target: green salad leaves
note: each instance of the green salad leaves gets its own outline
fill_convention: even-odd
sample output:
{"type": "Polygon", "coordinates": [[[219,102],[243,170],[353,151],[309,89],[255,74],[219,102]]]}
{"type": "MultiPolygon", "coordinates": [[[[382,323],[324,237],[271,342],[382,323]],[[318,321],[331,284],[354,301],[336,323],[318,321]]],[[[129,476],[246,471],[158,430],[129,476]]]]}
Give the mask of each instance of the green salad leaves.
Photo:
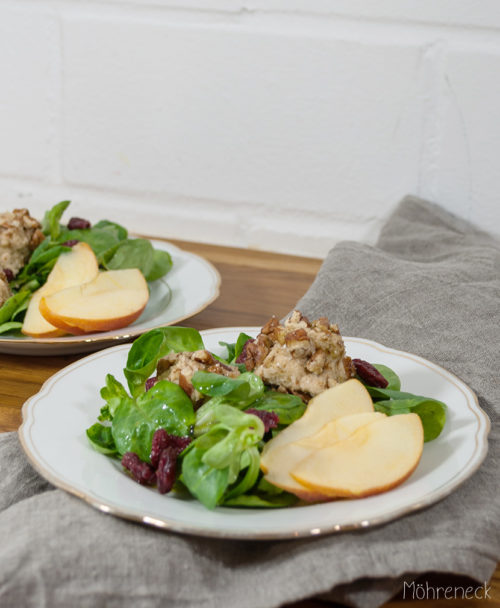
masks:
{"type": "Polygon", "coordinates": [[[198,331],[194,329],[170,326],[168,327],[155,329],[145,333],[135,340],[129,352],[124,373],[132,396],[136,397],[146,390],[145,383],[155,370],[158,360],[171,352],[194,351],[204,348],[203,341],[198,331]]]}
{"type": "Polygon", "coordinates": [[[390,416],[399,414],[414,413],[420,416],[424,432],[424,442],[431,441],[439,436],[446,422],[446,405],[440,401],[400,391],[401,383],[399,378],[395,372],[384,365],[374,364],[375,368],[385,377],[389,384],[386,388],[380,388],[367,385],[367,389],[373,399],[375,411],[381,412],[390,416]]]}
{"type": "MultiPolygon", "coordinates": [[[[87,430],[87,437],[93,447],[103,454],[121,458],[126,452],[135,452],[143,462],[151,462],[150,457],[154,432],[161,428],[174,435],[191,437],[192,441],[180,456],[180,469],[177,487],[183,486],[210,510],[218,505],[275,507],[293,504],[297,498],[264,482],[260,470],[260,454],[265,438],[265,425],[259,417],[244,410],[263,410],[278,413],[280,429],[301,417],[306,407],[299,397],[268,390],[259,377],[247,371],[234,378],[203,371],[196,372],[192,379],[193,386],[208,399],[195,411],[190,399],[178,385],[162,379],[146,391],[146,380],[154,373],[158,360],[171,352],[193,351],[205,348],[199,331],[189,328],[171,326],[146,332],[134,342],[129,352],[124,373],[128,386],[128,391],[116,378],[108,374],[101,395],[105,402],[98,421],[87,430]]],[[[228,358],[222,360],[225,364],[234,361],[236,345],[228,345],[228,358]]],[[[248,337],[243,334],[240,338],[240,351],[248,337]]]]}
{"type": "MultiPolygon", "coordinates": [[[[258,376],[242,367],[239,377],[229,377],[205,371],[196,371],[191,380],[193,387],[205,397],[201,406],[195,409],[191,400],[178,385],[166,380],[157,380],[149,389],[147,382],[155,372],[158,360],[171,352],[195,351],[205,348],[201,335],[195,329],[180,327],[166,327],[149,331],[135,340],[128,354],[124,374],[128,387],[123,386],[114,376],[108,374],[101,395],[105,402],[101,409],[99,420],[87,430],[87,437],[94,448],[107,456],[119,458],[132,451],[145,463],[152,463],[153,435],[160,429],[188,441],[178,456],[176,490],[186,490],[210,510],[219,505],[235,507],[283,507],[296,504],[298,498],[266,482],[260,470],[260,454],[267,440],[302,416],[307,406],[298,396],[270,390],[258,376]],[[259,412],[271,412],[280,419],[275,429],[267,428],[259,412]]],[[[364,383],[374,401],[374,409],[390,416],[411,412],[418,414],[423,424],[425,441],[429,441],[441,434],[446,418],[446,406],[442,402],[400,391],[401,382],[394,370],[382,365],[374,365],[389,383],[386,389],[377,388],[364,383]]],[[[227,358],[215,357],[223,363],[234,365],[246,342],[250,337],[242,333],[234,344],[220,343],[227,348],[227,358]]]]}
{"type": "Polygon", "coordinates": [[[75,240],[86,242],[93,250],[102,269],[109,270],[132,268],[138,268],[149,283],[166,275],[172,267],[172,259],[168,252],[155,249],[149,240],[138,238],[129,238],[126,228],[116,223],[106,220],[102,220],[88,228],[71,229],[60,222],[71,201],[62,201],[46,212],[41,224],[45,239],[32,253],[27,263],[10,284],[13,294],[0,308],[0,333],[21,329],[25,311],[32,293],[45,283],[60,254],[71,249],[65,243],[75,240]]]}

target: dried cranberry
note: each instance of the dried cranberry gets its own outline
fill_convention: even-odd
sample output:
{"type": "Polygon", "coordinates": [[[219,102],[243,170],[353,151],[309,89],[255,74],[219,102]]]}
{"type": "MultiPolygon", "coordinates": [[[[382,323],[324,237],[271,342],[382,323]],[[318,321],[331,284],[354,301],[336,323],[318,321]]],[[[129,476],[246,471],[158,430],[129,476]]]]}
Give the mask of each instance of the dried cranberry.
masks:
{"type": "Polygon", "coordinates": [[[192,442],[192,438],[187,436],[183,436],[169,435],[169,445],[175,448],[179,456],[185,448],[192,442]]]}
{"type": "Polygon", "coordinates": [[[168,446],[162,450],[159,460],[156,472],[157,482],[157,486],[159,493],[164,494],[170,491],[174,484],[176,477],[176,473],[178,452],[174,446],[168,446]]]}
{"type": "Polygon", "coordinates": [[[158,379],[157,375],[146,380],[145,385],[145,390],[147,391],[151,389],[159,380],[159,377],[158,379]]]}
{"type": "Polygon", "coordinates": [[[62,246],[71,247],[72,247],[79,243],[80,241],[77,239],[71,239],[62,243],[62,246]]]}
{"type": "Polygon", "coordinates": [[[9,268],[3,268],[3,271],[8,282],[12,281],[14,279],[14,275],[13,271],[9,268]]]}
{"type": "Polygon", "coordinates": [[[355,367],[357,375],[363,380],[370,386],[381,388],[385,388],[388,386],[388,382],[386,378],[370,363],[366,361],[359,359],[353,359],[352,361],[355,367]]]}
{"type": "Polygon", "coordinates": [[[69,221],[67,225],[68,229],[72,230],[75,229],[87,229],[91,227],[91,223],[87,220],[80,218],[76,217],[72,217],[69,221]]]}
{"type": "Polygon", "coordinates": [[[191,437],[184,437],[168,434],[164,428],[156,430],[153,436],[150,457],[151,463],[153,467],[157,468],[162,451],[167,448],[173,448],[177,456],[188,446],[191,441],[191,437]]]}
{"type": "Polygon", "coordinates": [[[258,417],[264,424],[265,430],[266,434],[269,430],[277,427],[279,423],[279,416],[275,412],[264,410],[259,410],[251,408],[244,411],[247,413],[254,415],[258,417]]]}
{"type": "Polygon", "coordinates": [[[156,478],[154,469],[148,463],[141,461],[138,455],[132,452],[126,452],[122,458],[122,464],[131,474],[134,480],[143,485],[151,485],[155,483],[156,478]]]}
{"type": "Polygon", "coordinates": [[[248,354],[247,349],[248,346],[255,341],[254,339],[250,339],[245,342],[239,355],[236,359],[235,362],[237,364],[245,364],[248,358],[248,354]]]}
{"type": "Polygon", "coordinates": [[[168,445],[168,439],[169,435],[165,429],[158,429],[153,435],[151,452],[150,454],[150,458],[152,466],[156,468],[158,464],[161,453],[168,445]]]}

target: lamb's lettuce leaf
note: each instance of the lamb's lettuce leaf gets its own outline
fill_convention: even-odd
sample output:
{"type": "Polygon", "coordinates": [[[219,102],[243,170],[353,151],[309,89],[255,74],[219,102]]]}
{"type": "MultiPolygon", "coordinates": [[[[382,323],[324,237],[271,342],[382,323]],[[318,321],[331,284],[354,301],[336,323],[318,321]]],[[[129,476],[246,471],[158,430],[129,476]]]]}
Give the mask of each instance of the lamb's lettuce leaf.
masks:
{"type": "Polygon", "coordinates": [[[147,281],[154,281],[162,277],[169,272],[172,267],[173,263],[171,256],[167,251],[157,249],[153,249],[153,264],[151,269],[146,277],[147,281]]]}
{"type": "Polygon", "coordinates": [[[401,383],[396,373],[389,367],[378,364],[373,364],[389,382],[386,388],[373,387],[364,383],[374,402],[374,409],[387,415],[395,415],[409,413],[415,413],[420,416],[424,432],[424,442],[430,441],[438,437],[445,426],[447,406],[441,401],[399,390],[401,383]]]}
{"type": "Polygon", "coordinates": [[[70,251],[70,247],[57,243],[52,243],[48,240],[45,240],[36,248],[30,258],[29,262],[26,264],[18,275],[11,283],[12,289],[27,289],[31,286],[35,288],[30,290],[32,291],[45,282],[49,274],[61,253],[70,251]],[[34,280],[37,284],[36,288],[34,280]]]}
{"type": "Polygon", "coordinates": [[[224,501],[224,506],[233,507],[266,508],[290,507],[298,503],[299,499],[294,495],[271,484],[263,476],[259,480],[247,493],[232,497],[227,497],[224,501]]]}
{"type": "Polygon", "coordinates": [[[15,316],[17,312],[29,298],[31,294],[29,290],[23,290],[9,297],[0,308],[0,325],[8,322],[15,316]]]}
{"type": "Polygon", "coordinates": [[[380,364],[374,364],[374,366],[384,377],[388,382],[386,389],[399,391],[401,387],[401,382],[399,376],[390,368],[384,365],[380,364]]]}
{"type": "Polygon", "coordinates": [[[193,376],[191,381],[196,390],[205,395],[212,397],[217,397],[224,396],[224,402],[239,408],[243,408],[248,406],[261,396],[264,392],[264,385],[262,379],[251,372],[245,372],[234,378],[224,376],[217,374],[204,371],[197,371],[193,376]]]}
{"type": "Polygon", "coordinates": [[[112,270],[128,268],[138,268],[147,280],[149,274],[153,268],[154,262],[154,249],[151,243],[145,239],[128,239],[121,242],[112,255],[105,263],[106,268],[112,270]]]}
{"type": "Polygon", "coordinates": [[[240,461],[240,470],[242,473],[234,484],[226,493],[224,497],[224,503],[227,503],[227,500],[235,498],[246,493],[255,485],[260,473],[260,454],[256,445],[248,448],[242,453],[240,461]]]}
{"type": "Polygon", "coordinates": [[[63,214],[66,209],[70,204],[69,200],[63,201],[55,205],[49,210],[45,212],[44,217],[41,224],[43,233],[48,236],[53,240],[57,240],[61,231],[60,221],[63,214]]]}
{"type": "Polygon", "coordinates": [[[220,502],[228,484],[229,471],[228,467],[221,469],[214,468],[203,461],[204,454],[211,448],[210,439],[215,445],[218,439],[214,434],[205,437],[205,445],[197,445],[190,449],[186,455],[182,458],[182,470],[180,478],[182,482],[188,489],[192,496],[196,497],[205,506],[210,509],[214,509],[220,502]]]}
{"type": "Polygon", "coordinates": [[[95,229],[107,228],[112,227],[116,232],[117,236],[119,240],[125,240],[128,236],[128,232],[126,228],[119,224],[105,219],[101,220],[94,224],[92,228],[95,229]]]}
{"type": "Polygon", "coordinates": [[[101,413],[98,420],[112,420],[116,410],[123,400],[130,398],[126,390],[120,382],[111,374],[107,374],[105,381],[106,383],[100,392],[101,397],[105,400],[106,404],[101,409],[101,413]]]}
{"type": "Polygon", "coordinates": [[[295,395],[273,391],[266,391],[262,396],[251,404],[252,409],[270,411],[276,413],[279,418],[279,424],[283,426],[288,425],[301,417],[306,409],[306,405],[301,398],[295,395]]]}
{"type": "Polygon", "coordinates": [[[0,334],[11,332],[19,331],[22,327],[23,323],[14,321],[10,321],[2,324],[0,324],[0,334]]]}
{"type": "Polygon", "coordinates": [[[62,243],[67,241],[76,240],[87,243],[93,250],[100,264],[103,265],[106,258],[112,254],[120,244],[124,242],[120,237],[121,234],[120,227],[111,223],[98,227],[94,226],[86,229],[74,229],[70,230],[64,227],[61,231],[60,236],[58,240],[62,243]]]}
{"type": "Polygon", "coordinates": [[[257,447],[264,434],[264,425],[259,418],[251,414],[247,414],[230,405],[220,403],[217,408],[211,408],[212,421],[207,431],[196,438],[185,450],[182,459],[181,481],[196,498],[210,509],[224,502],[224,497],[233,498],[242,494],[255,485],[259,475],[259,453],[257,447]]]}
{"type": "Polygon", "coordinates": [[[129,352],[124,373],[128,383],[129,390],[134,397],[145,391],[144,383],[155,371],[158,360],[171,352],[196,351],[204,348],[203,341],[198,331],[191,328],[171,326],[150,330],[135,340],[129,352]]]}
{"type": "Polygon", "coordinates": [[[229,343],[221,341],[218,343],[222,346],[225,346],[227,350],[227,358],[224,360],[229,364],[235,364],[237,359],[241,353],[247,341],[254,339],[246,333],[241,332],[238,337],[235,343],[229,343]]]}
{"type": "Polygon", "coordinates": [[[99,423],[96,423],[88,428],[86,432],[89,441],[94,449],[99,452],[106,455],[111,456],[117,455],[117,451],[110,426],[106,426],[99,423]]]}
{"type": "Polygon", "coordinates": [[[148,391],[140,395],[135,399],[129,397],[123,398],[114,411],[111,428],[113,437],[118,453],[122,455],[127,452],[135,452],[142,461],[149,462],[153,435],[157,429],[163,428],[170,434],[181,436],[187,436],[191,434],[195,419],[195,415],[192,402],[186,394],[178,385],[168,381],[164,380],[158,382],[148,391]]]}
{"type": "Polygon", "coordinates": [[[253,491],[223,500],[224,506],[255,508],[282,508],[292,506],[298,503],[298,499],[295,495],[285,492],[275,495],[270,495],[256,491],[253,491]]]}
{"type": "Polygon", "coordinates": [[[432,440],[439,436],[446,422],[446,405],[440,401],[423,397],[414,396],[410,398],[405,398],[376,401],[374,404],[375,411],[382,412],[389,416],[407,413],[416,413],[421,419],[424,432],[424,441],[427,442],[432,440]]]}

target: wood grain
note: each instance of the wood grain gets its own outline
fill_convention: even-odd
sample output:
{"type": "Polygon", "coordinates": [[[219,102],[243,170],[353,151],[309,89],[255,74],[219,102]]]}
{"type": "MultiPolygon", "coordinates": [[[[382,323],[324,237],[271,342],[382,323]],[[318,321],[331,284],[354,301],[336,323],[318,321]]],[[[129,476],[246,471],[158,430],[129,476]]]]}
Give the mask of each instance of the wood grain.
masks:
{"type": "MultiPolygon", "coordinates": [[[[207,308],[183,324],[200,330],[215,327],[262,325],[273,315],[281,318],[287,314],[311,285],[321,265],[321,260],[255,251],[178,241],[172,241],[178,246],[203,256],[214,264],[222,278],[220,297],[207,308]]],[[[21,407],[26,399],[38,392],[41,386],[51,375],[81,357],[79,355],[48,357],[33,357],[10,355],[0,355],[0,432],[17,430],[21,422],[21,407]]],[[[489,583],[491,599],[457,599],[411,600],[401,594],[385,605],[389,608],[447,608],[500,607],[500,566],[489,583]]],[[[463,577],[447,577],[434,574],[418,578],[417,584],[429,585],[435,588],[451,586],[458,588],[478,584],[463,577]]],[[[288,608],[315,608],[340,606],[318,600],[309,600],[288,606],[288,608]]]]}

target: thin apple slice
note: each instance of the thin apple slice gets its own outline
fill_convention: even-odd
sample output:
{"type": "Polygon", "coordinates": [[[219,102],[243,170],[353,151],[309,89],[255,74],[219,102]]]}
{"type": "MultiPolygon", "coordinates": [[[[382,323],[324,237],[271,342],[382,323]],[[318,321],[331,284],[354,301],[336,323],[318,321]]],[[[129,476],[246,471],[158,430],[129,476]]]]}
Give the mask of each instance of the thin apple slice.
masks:
{"type": "Polygon", "coordinates": [[[273,453],[279,447],[312,436],[328,423],[343,416],[358,413],[374,411],[372,399],[363,384],[358,379],[350,379],[323,392],[311,399],[302,417],[290,425],[265,445],[261,458],[261,469],[265,474],[273,465],[273,453]]]}
{"type": "Polygon", "coordinates": [[[91,281],[98,275],[98,261],[91,247],[83,241],[73,246],[71,250],[60,255],[57,260],[44,285],[34,292],[29,303],[21,331],[26,335],[37,338],[53,337],[64,335],[65,331],[55,326],[45,319],[40,312],[39,307],[41,299],[63,289],[91,281]]]}
{"type": "Polygon", "coordinates": [[[293,442],[288,444],[280,446],[273,452],[273,457],[267,470],[264,476],[265,480],[279,488],[291,493],[295,495],[302,500],[309,502],[318,502],[326,500],[330,500],[323,492],[307,487],[296,479],[291,476],[291,471],[295,468],[314,451],[314,448],[306,447],[297,443],[293,442]]]}
{"type": "Polygon", "coordinates": [[[323,493],[306,487],[291,476],[291,471],[295,469],[299,463],[316,451],[322,448],[347,438],[359,428],[385,417],[385,414],[374,412],[367,412],[347,416],[343,416],[328,423],[317,433],[298,441],[279,446],[273,451],[270,460],[270,465],[265,476],[267,481],[283,489],[296,495],[306,501],[313,501],[330,500],[323,493]]]}
{"type": "Polygon", "coordinates": [[[39,307],[41,313],[50,323],[70,333],[79,335],[84,333],[114,330],[128,325],[138,318],[144,309],[149,299],[149,290],[145,279],[138,269],[113,270],[100,272],[92,281],[63,290],[41,298],[39,307]]]}
{"type": "Polygon", "coordinates": [[[419,463],[423,448],[423,427],[418,415],[412,413],[386,417],[378,421],[361,427],[346,439],[335,443],[330,447],[319,449],[298,464],[290,473],[293,478],[311,491],[332,498],[359,498],[381,493],[397,486],[410,476],[419,463]]]}
{"type": "Polygon", "coordinates": [[[363,412],[363,413],[348,415],[334,420],[326,424],[318,433],[300,440],[298,444],[305,447],[316,449],[328,447],[335,443],[348,437],[355,431],[362,426],[379,420],[385,417],[385,414],[378,412],[363,412]]]}

